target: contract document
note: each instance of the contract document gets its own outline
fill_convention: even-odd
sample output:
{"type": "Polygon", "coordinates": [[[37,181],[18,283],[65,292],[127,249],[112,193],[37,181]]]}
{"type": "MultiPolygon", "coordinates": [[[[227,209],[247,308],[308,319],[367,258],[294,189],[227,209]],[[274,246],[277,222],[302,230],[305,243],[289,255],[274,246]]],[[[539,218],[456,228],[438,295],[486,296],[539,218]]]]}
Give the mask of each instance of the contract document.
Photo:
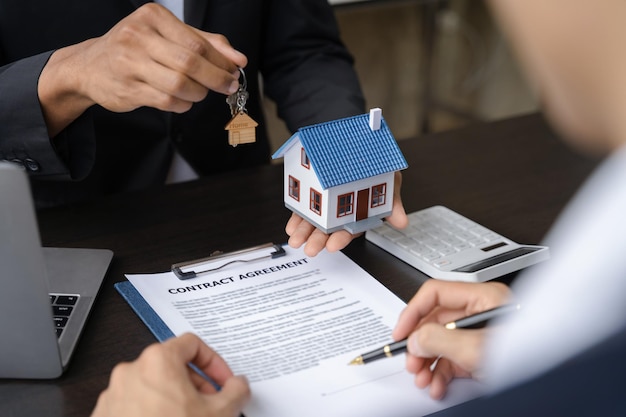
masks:
{"type": "Polygon", "coordinates": [[[302,250],[285,247],[286,256],[253,261],[259,256],[252,254],[239,257],[234,263],[226,259],[211,272],[203,273],[192,279],[181,280],[173,272],[126,276],[149,305],[175,335],[193,331],[225,359],[235,374],[246,374],[251,386],[252,398],[244,410],[245,417],[344,417],[348,416],[397,417],[425,415],[478,396],[482,393],[482,384],[471,380],[454,380],[447,396],[441,401],[431,400],[427,391],[415,387],[412,375],[405,371],[405,354],[358,366],[347,365],[355,357],[392,341],[391,331],[406,304],[341,252],[331,253],[323,252],[315,257],[307,257],[302,250]]]}

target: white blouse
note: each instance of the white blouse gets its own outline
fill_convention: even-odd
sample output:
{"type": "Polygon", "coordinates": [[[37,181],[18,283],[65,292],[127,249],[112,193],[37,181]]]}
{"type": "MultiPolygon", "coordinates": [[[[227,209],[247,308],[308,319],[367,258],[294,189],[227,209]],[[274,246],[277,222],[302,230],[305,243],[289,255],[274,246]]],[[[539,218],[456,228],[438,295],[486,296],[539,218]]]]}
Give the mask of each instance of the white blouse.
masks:
{"type": "Polygon", "coordinates": [[[551,252],[551,259],[527,271],[516,280],[512,289],[523,306],[520,313],[504,318],[494,330],[485,357],[485,379],[495,391],[534,377],[562,363],[620,330],[626,322],[626,145],[608,157],[586,182],[561,215],[545,241],[551,252]]]}

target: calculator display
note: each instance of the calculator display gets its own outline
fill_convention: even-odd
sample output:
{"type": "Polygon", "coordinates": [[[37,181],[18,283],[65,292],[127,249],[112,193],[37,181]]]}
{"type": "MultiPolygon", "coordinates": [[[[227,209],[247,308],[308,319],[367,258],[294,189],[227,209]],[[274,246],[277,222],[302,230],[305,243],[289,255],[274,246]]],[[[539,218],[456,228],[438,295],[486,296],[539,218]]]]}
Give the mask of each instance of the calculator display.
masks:
{"type": "Polygon", "coordinates": [[[452,271],[457,272],[476,272],[481,270],[501,263],[506,261],[520,257],[539,250],[539,248],[527,247],[522,247],[494,256],[484,260],[467,265],[452,271]]]}
{"type": "Polygon", "coordinates": [[[505,242],[500,242],[495,244],[481,249],[482,251],[487,252],[497,248],[498,248],[509,245],[505,242]]]}

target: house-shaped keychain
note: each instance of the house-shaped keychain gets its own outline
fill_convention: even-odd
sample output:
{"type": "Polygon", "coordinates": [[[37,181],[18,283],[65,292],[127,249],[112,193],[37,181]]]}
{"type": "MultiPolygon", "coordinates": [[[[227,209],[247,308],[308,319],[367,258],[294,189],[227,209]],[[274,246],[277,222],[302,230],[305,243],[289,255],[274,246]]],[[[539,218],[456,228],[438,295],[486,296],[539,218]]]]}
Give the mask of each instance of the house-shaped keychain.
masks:
{"type": "Polygon", "coordinates": [[[256,138],[256,132],[255,130],[258,125],[247,113],[242,111],[236,114],[230,122],[224,127],[228,132],[228,139],[231,146],[237,146],[238,144],[251,143],[255,142],[256,138]]]}
{"type": "Polygon", "coordinates": [[[354,234],[362,232],[381,224],[383,218],[391,214],[394,188],[394,173],[409,167],[382,115],[381,109],[376,108],[366,114],[309,126],[301,128],[273,154],[272,159],[284,157],[284,176],[285,192],[284,199],[286,207],[326,233],[345,229],[354,234]]]}

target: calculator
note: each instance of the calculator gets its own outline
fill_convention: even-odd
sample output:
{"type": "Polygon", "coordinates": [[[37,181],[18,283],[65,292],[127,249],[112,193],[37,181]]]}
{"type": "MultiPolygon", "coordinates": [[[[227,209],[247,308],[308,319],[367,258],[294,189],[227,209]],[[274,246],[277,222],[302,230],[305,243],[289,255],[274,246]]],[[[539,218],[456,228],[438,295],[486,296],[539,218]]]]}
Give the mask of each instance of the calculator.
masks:
{"type": "Polygon", "coordinates": [[[373,243],[432,278],[453,281],[480,282],[493,279],[543,261],[549,259],[549,247],[543,246],[521,245],[471,220],[444,206],[434,206],[407,214],[410,224],[404,229],[395,229],[387,223],[366,232],[366,239],[373,243]]]}

